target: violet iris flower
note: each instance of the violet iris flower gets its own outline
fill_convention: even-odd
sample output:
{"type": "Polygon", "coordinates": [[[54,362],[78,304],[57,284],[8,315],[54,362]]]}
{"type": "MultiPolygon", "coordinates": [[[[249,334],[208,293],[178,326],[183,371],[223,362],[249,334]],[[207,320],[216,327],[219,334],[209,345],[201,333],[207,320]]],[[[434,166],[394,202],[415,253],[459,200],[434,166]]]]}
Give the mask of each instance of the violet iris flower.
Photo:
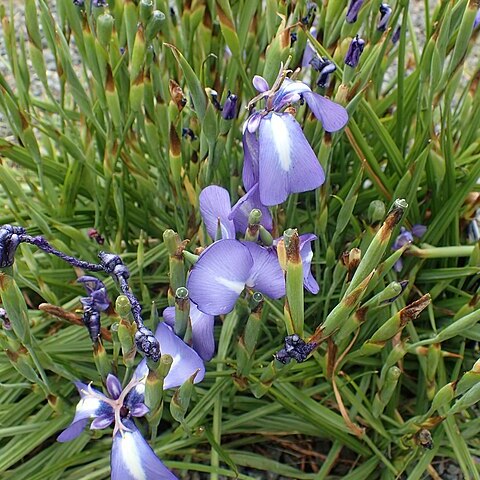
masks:
{"type": "Polygon", "coordinates": [[[217,240],[217,233],[219,225],[222,239],[234,239],[236,231],[244,235],[248,225],[248,218],[252,209],[259,209],[262,213],[262,219],[261,223],[267,230],[271,230],[273,226],[272,222],[272,218],[268,208],[261,204],[257,183],[231,208],[230,196],[227,190],[218,186],[210,186],[203,189],[199,197],[200,211],[208,233],[213,240],[217,240]]]}
{"type": "MultiPolygon", "coordinates": [[[[60,443],[75,439],[82,433],[91,418],[93,420],[89,429],[104,429],[114,424],[111,458],[111,480],[174,480],[178,478],[165,467],[143,437],[135,425],[134,418],[143,416],[149,411],[144,402],[145,382],[148,371],[145,358],[139,365],[129,383],[123,389],[118,379],[114,375],[108,374],[106,385],[109,397],[88,385],[81,382],[75,383],[81,397],[76,409],[75,416],[71,424],[56,438],[60,443]]],[[[160,323],[156,332],[162,354],[172,355],[173,363],[164,383],[164,389],[180,386],[196,372],[195,383],[202,381],[205,370],[202,361],[195,352],[178,337],[168,325],[160,323]]]]}
{"type": "MultiPolygon", "coordinates": [[[[392,250],[398,250],[408,243],[412,243],[414,241],[414,237],[420,238],[426,233],[427,227],[423,225],[419,224],[412,225],[412,230],[409,230],[402,226],[400,229],[400,233],[397,237],[392,246],[392,250]]],[[[394,269],[398,272],[402,271],[403,266],[403,262],[401,258],[394,264],[394,269]]]]}
{"type": "Polygon", "coordinates": [[[346,19],[347,23],[355,23],[357,20],[358,14],[364,2],[364,0],[351,0],[351,1],[348,7],[346,15],[346,19]]]}
{"type": "Polygon", "coordinates": [[[254,76],[253,85],[261,93],[249,102],[249,107],[261,99],[265,99],[265,109],[253,112],[244,125],[243,142],[245,156],[243,171],[243,182],[248,191],[258,182],[262,205],[272,206],[284,202],[290,193],[299,193],[315,189],[324,183],[325,174],[316,156],[304,135],[300,125],[291,114],[286,112],[286,108],[298,102],[306,101],[314,115],[321,121],[325,131],[334,132],[343,128],[348,120],[348,113],[343,107],[313,92],[305,83],[285,78],[286,72],[282,68],[272,88],[262,76],[254,76]]]}
{"type": "Polygon", "coordinates": [[[238,298],[246,287],[257,290],[271,298],[278,299],[285,295],[285,284],[284,275],[279,263],[276,252],[272,249],[262,247],[252,242],[242,242],[231,239],[216,241],[202,253],[192,269],[187,281],[187,286],[191,299],[197,306],[200,311],[209,315],[217,315],[229,313],[233,308],[238,298]]]}

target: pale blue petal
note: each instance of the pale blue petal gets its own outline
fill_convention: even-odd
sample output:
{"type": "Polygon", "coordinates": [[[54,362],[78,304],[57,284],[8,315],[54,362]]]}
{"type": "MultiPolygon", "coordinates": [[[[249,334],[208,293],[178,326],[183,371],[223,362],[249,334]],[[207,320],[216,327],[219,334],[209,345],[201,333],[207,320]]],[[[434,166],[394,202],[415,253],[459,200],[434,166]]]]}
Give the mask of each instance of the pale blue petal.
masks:
{"type": "Polygon", "coordinates": [[[303,96],[316,118],[320,120],[325,131],[330,132],[334,132],[343,128],[348,123],[348,114],[346,109],[342,106],[324,97],[313,92],[305,92],[303,96]]]}
{"type": "Polygon", "coordinates": [[[235,238],[235,229],[233,221],[228,218],[231,211],[230,195],[227,190],[221,187],[212,185],[203,189],[199,197],[200,211],[208,233],[213,240],[215,241],[219,219],[223,239],[230,238],[235,238]]]}

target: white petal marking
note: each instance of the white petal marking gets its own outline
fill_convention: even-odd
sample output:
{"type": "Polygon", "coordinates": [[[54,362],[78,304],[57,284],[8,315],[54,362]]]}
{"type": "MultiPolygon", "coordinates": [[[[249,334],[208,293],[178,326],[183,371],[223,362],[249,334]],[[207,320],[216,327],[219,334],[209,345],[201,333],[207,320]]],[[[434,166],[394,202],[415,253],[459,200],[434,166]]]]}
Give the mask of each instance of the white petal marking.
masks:
{"type": "Polygon", "coordinates": [[[123,459],[123,463],[127,468],[132,477],[136,480],[147,480],[147,478],[141,464],[140,454],[137,449],[137,446],[133,437],[134,437],[132,433],[125,432],[122,437],[117,440],[120,444],[120,453],[123,459]]]}
{"type": "Polygon", "coordinates": [[[214,278],[219,284],[236,293],[239,295],[243,290],[245,288],[245,284],[243,282],[239,281],[234,281],[221,277],[218,276],[214,278]]]}
{"type": "Polygon", "coordinates": [[[287,127],[280,117],[280,115],[272,114],[270,121],[271,132],[281,169],[287,172],[290,171],[291,163],[291,155],[290,151],[291,147],[290,139],[290,135],[287,127]]]}

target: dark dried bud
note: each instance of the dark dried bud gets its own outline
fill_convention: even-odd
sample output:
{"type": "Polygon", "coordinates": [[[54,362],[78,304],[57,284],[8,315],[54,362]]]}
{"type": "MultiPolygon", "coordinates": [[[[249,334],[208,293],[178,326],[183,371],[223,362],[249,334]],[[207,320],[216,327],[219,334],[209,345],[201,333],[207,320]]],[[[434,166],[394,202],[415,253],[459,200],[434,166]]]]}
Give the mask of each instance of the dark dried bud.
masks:
{"type": "Polygon", "coordinates": [[[331,75],[337,70],[335,64],[328,59],[324,57],[313,57],[310,62],[312,68],[320,73],[319,77],[317,80],[317,85],[321,88],[328,88],[331,79],[331,75]]]}
{"type": "Polygon", "coordinates": [[[25,234],[26,230],[22,227],[15,227],[7,224],[0,227],[0,268],[3,268],[12,266],[14,262],[14,256],[17,248],[21,241],[19,236],[25,234]]]}
{"type": "Polygon", "coordinates": [[[152,332],[148,328],[141,326],[135,334],[135,342],[137,349],[147,357],[151,359],[155,362],[159,360],[161,355],[159,343],[152,332]]]}
{"type": "Polygon", "coordinates": [[[366,42],[357,35],[352,41],[348,49],[347,53],[345,57],[345,64],[353,68],[355,68],[358,64],[366,42]]]}
{"type": "Polygon", "coordinates": [[[97,230],[93,228],[90,228],[87,233],[89,237],[90,238],[96,241],[99,245],[103,245],[105,241],[105,240],[97,230]]]}
{"type": "Polygon", "coordinates": [[[288,363],[291,359],[295,359],[298,363],[304,362],[317,345],[315,342],[311,342],[307,343],[296,334],[285,337],[285,347],[275,354],[274,356],[276,360],[284,364],[288,363]]]}
{"type": "Polygon", "coordinates": [[[231,120],[235,118],[237,113],[236,111],[238,96],[229,92],[228,91],[227,99],[223,107],[222,113],[222,117],[226,120],[231,120]]]}

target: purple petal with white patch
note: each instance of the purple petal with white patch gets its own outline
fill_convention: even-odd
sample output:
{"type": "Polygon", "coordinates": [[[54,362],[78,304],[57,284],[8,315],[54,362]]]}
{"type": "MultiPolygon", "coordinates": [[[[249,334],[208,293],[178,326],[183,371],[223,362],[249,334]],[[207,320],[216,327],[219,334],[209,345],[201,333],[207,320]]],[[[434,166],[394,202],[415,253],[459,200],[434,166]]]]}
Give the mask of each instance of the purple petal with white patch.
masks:
{"type": "Polygon", "coordinates": [[[102,401],[103,398],[108,399],[100,392],[92,388],[81,382],[74,382],[80,394],[81,398],[76,407],[75,415],[69,427],[62,432],[57,438],[57,441],[62,442],[70,441],[80,435],[87,424],[89,419],[105,416],[110,416],[113,422],[114,418],[114,412],[111,406],[106,401],[102,401]],[[93,395],[89,395],[89,391],[93,393],[93,395]]]}
{"type": "MultiPolygon", "coordinates": [[[[160,322],[156,329],[155,336],[159,342],[161,354],[168,354],[172,356],[173,360],[170,370],[164,381],[164,389],[176,388],[181,385],[196,372],[198,372],[193,383],[198,383],[204,378],[205,368],[202,360],[196,352],[174,333],[173,329],[164,322],[160,322]]],[[[145,358],[140,363],[135,371],[134,376],[138,379],[148,376],[148,369],[145,358]]],[[[144,390],[144,382],[135,388],[138,393],[143,394],[144,390]]]]}
{"type": "Polygon", "coordinates": [[[120,382],[117,377],[111,374],[108,374],[106,381],[106,386],[111,398],[116,399],[118,399],[122,391],[122,386],[120,382]]]}
{"type": "Polygon", "coordinates": [[[98,417],[93,420],[90,426],[90,429],[95,430],[108,428],[114,421],[114,417],[111,415],[103,415],[98,417]]]}
{"type": "Polygon", "coordinates": [[[241,242],[234,240],[222,240],[214,243],[203,252],[191,271],[187,281],[187,286],[191,299],[204,314],[215,315],[226,314],[232,310],[248,279],[253,265],[253,260],[248,250],[241,242]]]}
{"type": "MultiPolygon", "coordinates": [[[[194,303],[190,301],[190,317],[192,329],[192,347],[204,361],[209,361],[213,356],[215,351],[214,332],[214,316],[206,314],[200,311],[194,303]]],[[[163,316],[167,324],[173,327],[175,324],[175,307],[168,307],[163,311],[163,316]]]]}
{"type": "Polygon", "coordinates": [[[254,209],[259,209],[262,213],[262,218],[261,223],[267,230],[271,231],[273,227],[273,221],[269,209],[261,203],[260,198],[259,188],[257,183],[243,196],[238,201],[232,208],[229,218],[234,222],[236,231],[240,233],[244,234],[248,226],[248,220],[250,212],[254,209]]]}
{"type": "Polygon", "coordinates": [[[252,82],[254,87],[258,92],[263,93],[269,90],[269,86],[267,81],[262,76],[256,75],[253,78],[252,82]]]}
{"type": "Polygon", "coordinates": [[[259,130],[259,183],[261,203],[267,206],[277,205],[284,202],[290,193],[299,193],[315,189],[322,185],[325,179],[323,170],[316,156],[305,137],[300,126],[293,116],[287,113],[279,114],[272,112],[262,119],[259,130]]]}
{"type": "Polygon", "coordinates": [[[121,433],[117,433],[113,439],[111,455],[111,480],[176,480],[177,478],[159,459],[139,431],[132,420],[124,420],[124,423],[128,430],[121,433]]]}
{"type": "Polygon", "coordinates": [[[242,144],[243,142],[244,156],[244,161],[242,174],[242,178],[244,185],[247,190],[251,190],[254,185],[258,183],[259,171],[259,142],[255,133],[250,133],[247,128],[243,135],[242,144]]]}
{"type": "Polygon", "coordinates": [[[206,227],[208,233],[213,240],[216,239],[218,224],[220,220],[220,226],[223,239],[231,238],[235,238],[235,227],[233,221],[228,218],[231,211],[231,203],[230,196],[227,190],[218,186],[208,186],[201,191],[199,199],[201,215],[206,227]]]}
{"type": "Polygon", "coordinates": [[[316,118],[320,120],[325,131],[330,132],[335,132],[343,128],[348,121],[348,113],[344,107],[324,97],[313,92],[303,92],[303,97],[309,106],[316,118]]]}
{"type": "Polygon", "coordinates": [[[311,264],[313,257],[313,253],[311,245],[311,242],[317,239],[317,236],[313,234],[304,234],[299,236],[300,246],[300,253],[302,260],[303,265],[304,287],[311,293],[316,295],[319,291],[319,286],[311,271],[311,264]]]}
{"type": "Polygon", "coordinates": [[[248,280],[247,281],[247,286],[264,294],[273,299],[282,298],[285,294],[285,281],[284,274],[280,266],[277,255],[274,249],[265,248],[255,243],[246,241],[242,243],[248,248],[254,263],[248,280]]]}

